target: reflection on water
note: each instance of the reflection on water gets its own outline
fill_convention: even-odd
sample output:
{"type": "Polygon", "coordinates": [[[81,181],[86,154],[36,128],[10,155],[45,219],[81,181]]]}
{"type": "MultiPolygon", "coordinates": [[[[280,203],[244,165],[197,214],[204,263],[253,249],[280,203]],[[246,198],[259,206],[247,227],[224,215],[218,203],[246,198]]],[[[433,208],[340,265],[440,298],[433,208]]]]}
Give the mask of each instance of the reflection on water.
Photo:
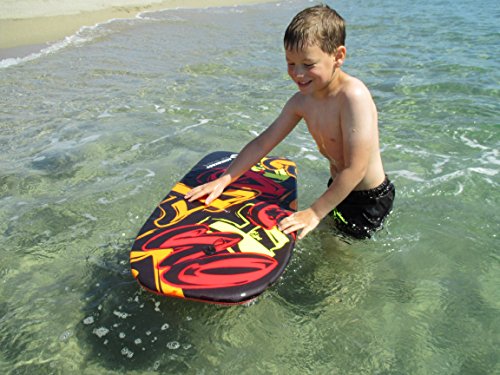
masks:
{"type": "MultiPolygon", "coordinates": [[[[296,246],[294,257],[281,280],[251,305],[226,308],[158,297],[141,290],[129,273],[128,251],[138,230],[164,193],[202,156],[216,150],[237,151],[274,119],[295,88],[286,76],[281,45],[282,30],[295,12],[310,4],[300,0],[246,7],[160,12],[132,20],[113,22],[83,31],[62,49],[0,69],[2,114],[0,138],[0,242],[0,369],[4,373],[148,373],[195,374],[226,373],[356,374],[391,373],[434,374],[491,374],[499,371],[495,348],[498,344],[499,278],[498,233],[498,64],[493,57],[497,39],[495,19],[486,4],[439,2],[366,3],[338,2],[333,4],[349,22],[347,71],[365,80],[378,104],[384,163],[398,190],[395,208],[384,230],[369,241],[346,241],[337,237],[326,221],[296,246]]],[[[300,206],[308,206],[326,187],[328,169],[302,124],[272,153],[291,158],[298,162],[300,206]]]]}

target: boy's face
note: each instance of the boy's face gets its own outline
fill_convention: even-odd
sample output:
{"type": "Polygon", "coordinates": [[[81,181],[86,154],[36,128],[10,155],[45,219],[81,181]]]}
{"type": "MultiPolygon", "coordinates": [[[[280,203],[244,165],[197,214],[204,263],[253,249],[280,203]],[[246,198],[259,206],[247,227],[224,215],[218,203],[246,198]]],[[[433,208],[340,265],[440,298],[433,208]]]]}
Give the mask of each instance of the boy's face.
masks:
{"type": "Polygon", "coordinates": [[[288,67],[288,74],[297,85],[300,91],[305,94],[309,94],[320,93],[329,87],[333,80],[336,69],[342,65],[343,59],[338,59],[338,52],[335,54],[329,54],[323,51],[319,46],[314,45],[305,47],[300,50],[286,50],[285,54],[288,67]]]}

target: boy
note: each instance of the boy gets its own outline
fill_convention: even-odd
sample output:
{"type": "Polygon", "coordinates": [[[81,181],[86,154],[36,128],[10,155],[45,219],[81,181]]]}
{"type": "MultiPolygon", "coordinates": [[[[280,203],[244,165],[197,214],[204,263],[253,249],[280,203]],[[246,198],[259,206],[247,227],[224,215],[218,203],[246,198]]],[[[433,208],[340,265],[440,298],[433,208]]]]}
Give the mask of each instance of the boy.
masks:
{"type": "Polygon", "coordinates": [[[194,188],[186,194],[185,199],[192,201],[208,195],[206,201],[207,205],[219,196],[227,186],[243,174],[269,152],[291,132],[301,119],[305,120],[309,131],[316,142],[319,150],[330,162],[331,177],[328,188],[309,208],[295,213],[279,222],[279,227],[286,233],[302,230],[297,238],[302,238],[315,228],[324,217],[330,214],[340,230],[356,238],[368,238],[373,231],[381,227],[385,218],[390,212],[395,194],[395,189],[384,173],[379,147],[376,107],[366,86],[361,81],[340,70],[346,56],[344,19],[325,4],[303,10],[295,16],[285,32],[284,41],[285,52],[289,75],[298,87],[298,92],[289,99],[278,118],[261,134],[245,146],[224,174],[216,180],[194,188]]]}

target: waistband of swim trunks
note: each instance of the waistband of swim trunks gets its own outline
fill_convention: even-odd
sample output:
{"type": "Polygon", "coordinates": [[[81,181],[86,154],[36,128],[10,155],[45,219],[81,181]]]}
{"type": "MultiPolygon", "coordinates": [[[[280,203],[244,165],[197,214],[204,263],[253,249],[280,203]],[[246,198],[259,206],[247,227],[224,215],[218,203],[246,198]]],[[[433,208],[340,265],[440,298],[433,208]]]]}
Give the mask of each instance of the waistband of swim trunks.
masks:
{"type": "Polygon", "coordinates": [[[355,190],[350,193],[351,196],[357,197],[361,197],[378,198],[384,195],[389,191],[394,188],[393,185],[390,180],[389,180],[387,175],[385,175],[385,178],[383,182],[378,186],[374,188],[367,190],[355,190]]]}

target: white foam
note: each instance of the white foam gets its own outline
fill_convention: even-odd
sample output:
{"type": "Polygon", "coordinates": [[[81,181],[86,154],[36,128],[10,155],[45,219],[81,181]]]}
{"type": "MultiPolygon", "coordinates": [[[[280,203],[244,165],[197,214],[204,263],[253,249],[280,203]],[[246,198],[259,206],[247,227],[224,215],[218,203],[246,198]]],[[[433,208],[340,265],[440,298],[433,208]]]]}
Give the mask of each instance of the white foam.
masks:
{"type": "Polygon", "coordinates": [[[135,151],[139,149],[140,148],[142,144],[140,143],[138,143],[136,144],[131,147],[131,151],[135,151]]]}
{"type": "Polygon", "coordinates": [[[499,153],[500,152],[496,149],[493,149],[483,155],[483,158],[487,161],[485,162],[491,163],[496,165],[500,165],[500,160],[498,159],[499,153]]]}
{"type": "Polygon", "coordinates": [[[228,113],[228,115],[231,115],[240,117],[244,119],[250,119],[252,118],[248,115],[242,112],[231,112],[233,113],[228,113]]]}
{"type": "Polygon", "coordinates": [[[210,119],[201,119],[198,123],[187,126],[182,129],[171,134],[166,135],[153,140],[148,143],[150,144],[154,144],[163,140],[180,134],[183,133],[188,130],[200,126],[204,125],[211,121],[210,119]]]}
{"type": "Polygon", "coordinates": [[[446,156],[442,158],[444,159],[433,164],[433,170],[434,174],[437,174],[442,172],[443,170],[443,166],[445,166],[450,160],[450,158],[446,156]]]}
{"type": "Polygon", "coordinates": [[[320,159],[316,156],[311,154],[306,154],[304,157],[309,160],[314,161],[318,160],[320,159]]]}
{"type": "Polygon", "coordinates": [[[25,57],[15,58],[9,58],[0,60],[0,68],[5,68],[22,63],[31,61],[53,53],[55,53],[69,46],[74,45],[79,45],[91,40],[96,36],[89,36],[91,35],[84,36],[84,34],[89,34],[88,31],[90,30],[94,30],[101,24],[97,24],[93,26],[84,26],[78,31],[74,34],[65,38],[62,40],[50,45],[38,52],[33,53],[25,57]]]}
{"type": "Polygon", "coordinates": [[[82,138],[79,142],[79,144],[85,144],[91,142],[93,142],[100,138],[100,136],[99,134],[95,134],[82,138]]]}
{"type": "Polygon", "coordinates": [[[100,114],[97,118],[99,119],[104,118],[112,117],[112,115],[107,111],[109,110],[105,110],[104,112],[100,114]]]}
{"type": "Polygon", "coordinates": [[[498,170],[490,169],[491,168],[474,167],[470,167],[472,168],[468,168],[468,170],[479,174],[490,176],[495,176],[498,172],[498,170]]]}
{"type": "Polygon", "coordinates": [[[425,182],[425,179],[424,179],[420,177],[415,173],[407,170],[398,170],[394,171],[390,171],[390,173],[389,174],[393,176],[406,178],[406,179],[418,182],[425,182]]]}
{"type": "Polygon", "coordinates": [[[97,221],[98,219],[94,216],[88,213],[84,213],[86,214],[83,214],[83,218],[84,217],[92,221],[97,221]]]}
{"type": "Polygon", "coordinates": [[[0,60],[0,69],[5,68],[38,59],[45,56],[52,54],[71,46],[78,46],[89,42],[102,35],[96,30],[108,32],[109,33],[110,31],[101,27],[108,24],[119,21],[126,21],[131,19],[114,18],[107,21],[90,26],[83,26],[74,34],[66,37],[62,40],[58,41],[39,51],[24,57],[14,58],[9,58],[0,60]]]}
{"type": "MultiPolygon", "coordinates": [[[[166,9],[150,10],[146,10],[138,13],[134,16],[129,18],[113,18],[106,21],[98,23],[92,26],[82,26],[75,34],[68,36],[61,40],[49,45],[41,50],[24,57],[8,58],[0,60],[0,69],[5,68],[38,59],[45,56],[59,51],[69,46],[81,45],[87,43],[100,36],[95,30],[100,30],[99,27],[119,21],[128,21],[135,20],[153,22],[165,20],[164,14],[161,19],[154,18],[153,15],[174,9],[170,7],[166,9]]],[[[182,18],[171,14],[168,18],[169,21],[186,21],[182,18]]],[[[76,14],[82,11],[82,4],[85,5],[85,3],[78,3],[78,11],[65,12],[68,14],[76,14]]],[[[61,5],[71,5],[71,2],[62,3],[58,0],[57,7],[59,10],[61,5]]],[[[156,1],[152,0],[150,4],[162,2],[160,0],[156,1]]],[[[120,0],[119,3],[123,3],[124,0],[120,0]]],[[[136,0],[131,2],[135,4],[136,0]]]]}
{"type": "Polygon", "coordinates": [[[463,184],[462,183],[458,183],[458,190],[453,194],[456,196],[460,195],[463,192],[464,188],[463,184]]]}
{"type": "Polygon", "coordinates": [[[489,148],[480,144],[477,140],[472,140],[468,138],[463,135],[461,135],[460,138],[464,143],[466,145],[472,148],[475,148],[483,150],[488,150],[489,148]]]}
{"type": "Polygon", "coordinates": [[[434,183],[441,183],[449,181],[454,179],[458,177],[461,177],[465,175],[465,172],[461,170],[459,170],[453,172],[436,177],[431,180],[434,183]]]}
{"type": "Polygon", "coordinates": [[[158,105],[154,105],[155,107],[156,112],[161,114],[164,113],[165,113],[166,109],[158,105]]]}
{"type": "Polygon", "coordinates": [[[104,205],[112,203],[113,202],[104,197],[102,197],[97,200],[97,201],[99,204],[103,204],[104,205]]]}

